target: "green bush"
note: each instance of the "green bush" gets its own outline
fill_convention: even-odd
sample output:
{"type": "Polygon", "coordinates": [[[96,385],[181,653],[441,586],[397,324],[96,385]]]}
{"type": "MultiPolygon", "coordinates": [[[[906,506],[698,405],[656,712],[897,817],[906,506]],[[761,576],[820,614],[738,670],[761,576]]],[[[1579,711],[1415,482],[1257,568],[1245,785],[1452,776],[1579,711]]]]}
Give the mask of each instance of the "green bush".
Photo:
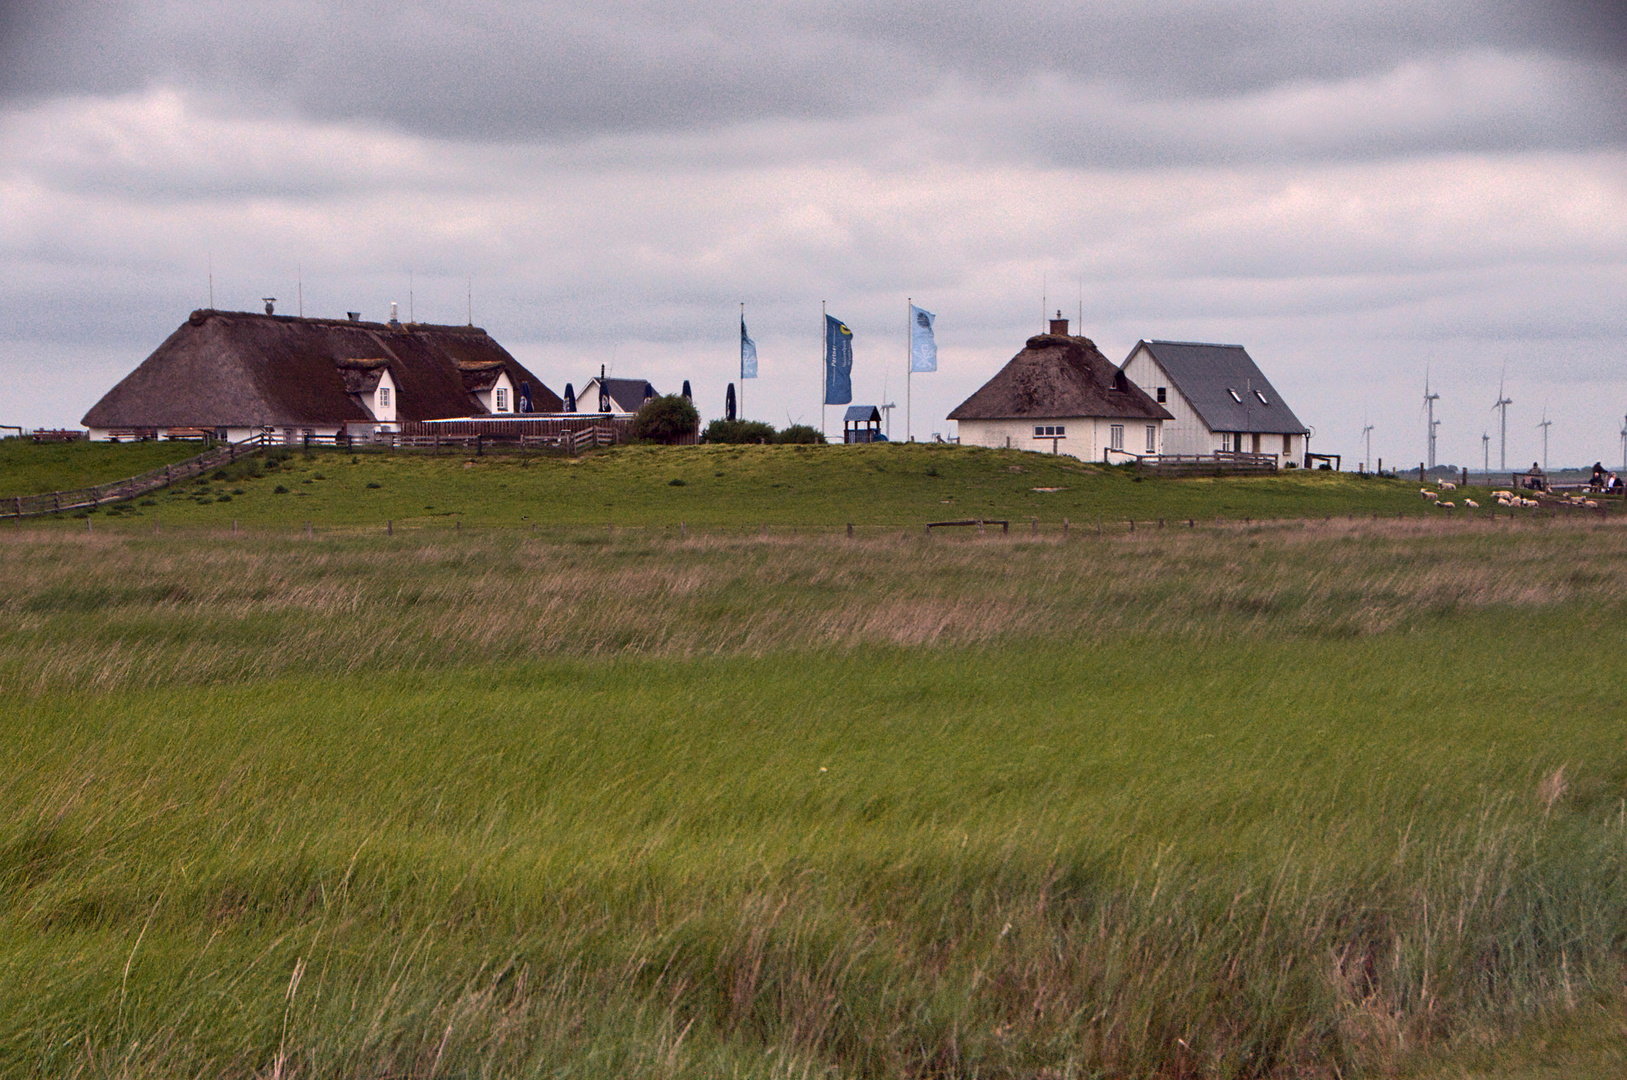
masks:
{"type": "Polygon", "coordinates": [[[794,424],[778,432],[775,441],[782,444],[823,444],[827,442],[823,432],[809,425],[801,424],[794,424]]]}
{"type": "Polygon", "coordinates": [[[665,444],[673,444],[696,432],[699,426],[699,415],[693,404],[681,395],[662,395],[647,401],[633,419],[631,434],[635,439],[665,444]]]}
{"type": "Polygon", "coordinates": [[[770,443],[777,441],[777,434],[773,426],[765,422],[741,420],[720,420],[711,420],[701,438],[705,443],[722,444],[747,444],[770,443]]]}

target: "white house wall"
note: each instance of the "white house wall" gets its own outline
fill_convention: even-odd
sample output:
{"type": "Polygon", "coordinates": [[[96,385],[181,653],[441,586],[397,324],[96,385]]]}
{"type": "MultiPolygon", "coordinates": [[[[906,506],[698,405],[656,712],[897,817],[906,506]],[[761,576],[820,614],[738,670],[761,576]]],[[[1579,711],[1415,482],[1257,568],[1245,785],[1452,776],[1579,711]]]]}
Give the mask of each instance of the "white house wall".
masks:
{"type": "MultiPolygon", "coordinates": [[[[1111,438],[1111,425],[1124,425],[1124,449],[1132,454],[1146,454],[1146,428],[1151,425],[1154,429],[1155,453],[1163,453],[1163,422],[1139,418],[1127,419],[1078,417],[985,420],[962,420],[957,422],[960,444],[1046,453],[1056,452],[1088,461],[1102,461],[1111,438]],[[1062,426],[1066,432],[1066,436],[1057,438],[1035,436],[1034,429],[1040,426],[1062,426]]],[[[1115,463],[1130,460],[1127,456],[1116,453],[1110,456],[1115,463]]]]}
{"type": "Polygon", "coordinates": [[[1137,349],[1123,367],[1126,377],[1156,400],[1158,386],[1167,388],[1166,401],[1160,402],[1173,418],[1164,422],[1164,453],[1175,455],[1212,454],[1222,449],[1220,435],[1210,430],[1190,403],[1144,346],[1137,349]]]}

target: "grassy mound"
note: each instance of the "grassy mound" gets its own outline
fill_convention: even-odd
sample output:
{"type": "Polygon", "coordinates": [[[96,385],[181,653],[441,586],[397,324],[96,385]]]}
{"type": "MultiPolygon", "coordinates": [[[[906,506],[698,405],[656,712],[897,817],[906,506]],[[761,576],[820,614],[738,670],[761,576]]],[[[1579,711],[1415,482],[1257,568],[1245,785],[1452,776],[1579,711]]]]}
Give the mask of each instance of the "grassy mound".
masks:
{"type": "Polygon", "coordinates": [[[876,444],[865,446],[619,446],[576,458],[520,453],[450,454],[279,450],[113,510],[113,515],[177,525],[277,528],[376,526],[389,522],[408,528],[466,525],[568,530],[595,527],[750,529],[920,528],[928,521],[981,518],[1094,528],[1134,519],[1143,523],[1365,515],[1446,515],[1419,498],[1417,484],[1340,473],[1291,471],[1265,477],[1170,479],[1137,476],[1130,468],[1087,464],[1064,456],[941,445],[876,444]]]}

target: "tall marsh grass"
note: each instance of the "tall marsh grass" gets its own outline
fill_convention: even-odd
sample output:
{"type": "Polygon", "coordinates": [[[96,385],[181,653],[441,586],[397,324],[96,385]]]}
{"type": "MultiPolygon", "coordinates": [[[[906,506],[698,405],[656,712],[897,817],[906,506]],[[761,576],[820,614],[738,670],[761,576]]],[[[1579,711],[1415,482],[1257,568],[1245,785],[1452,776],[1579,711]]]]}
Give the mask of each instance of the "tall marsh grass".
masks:
{"type": "Polygon", "coordinates": [[[1247,1077],[1384,1075],[1440,1048],[1472,1043],[1621,994],[1627,927],[1627,757],[1615,656],[1627,583],[1619,529],[1563,526],[1513,532],[1335,525],[1053,541],[799,538],[534,542],[523,536],[295,541],[39,537],[5,547],[0,862],[0,1073],[57,1076],[1247,1077]]]}

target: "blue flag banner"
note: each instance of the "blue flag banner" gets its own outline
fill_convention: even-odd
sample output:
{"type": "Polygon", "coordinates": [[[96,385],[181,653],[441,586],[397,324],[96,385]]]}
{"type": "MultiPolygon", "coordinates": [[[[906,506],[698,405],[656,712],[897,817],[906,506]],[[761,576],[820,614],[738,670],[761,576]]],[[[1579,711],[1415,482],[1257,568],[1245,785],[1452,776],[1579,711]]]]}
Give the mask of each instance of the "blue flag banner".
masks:
{"type": "Polygon", "coordinates": [[[757,349],[753,340],[748,335],[746,325],[742,316],[740,326],[740,379],[749,379],[758,377],[758,364],[757,349]]]}
{"type": "Polygon", "coordinates": [[[931,372],[937,370],[937,352],[933,327],[936,315],[912,304],[910,308],[911,326],[910,351],[910,372],[931,372]]]}
{"type": "Polygon", "coordinates": [[[852,331],[838,319],[827,315],[825,339],[825,404],[849,404],[852,400],[851,378],[852,360],[852,331]]]}

